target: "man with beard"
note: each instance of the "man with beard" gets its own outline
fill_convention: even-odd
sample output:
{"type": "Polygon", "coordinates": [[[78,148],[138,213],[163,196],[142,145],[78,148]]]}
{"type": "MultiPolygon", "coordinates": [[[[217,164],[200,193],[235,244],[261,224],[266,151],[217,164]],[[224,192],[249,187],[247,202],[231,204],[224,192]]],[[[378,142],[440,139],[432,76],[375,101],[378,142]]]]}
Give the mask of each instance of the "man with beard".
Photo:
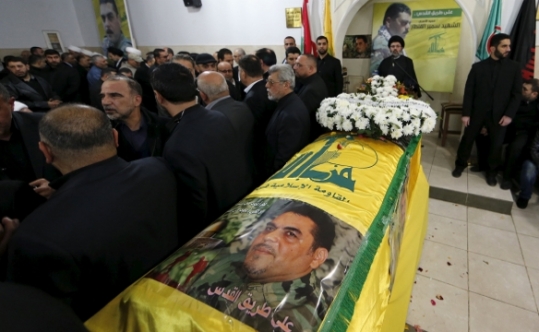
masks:
{"type": "Polygon", "coordinates": [[[115,75],[107,78],[103,83],[100,95],[103,108],[108,117],[112,122],[113,128],[117,130],[118,134],[118,148],[117,152],[118,156],[127,161],[130,161],[152,156],[161,156],[167,135],[166,124],[168,119],[159,117],[154,113],[149,112],[141,106],[142,100],[142,88],[136,81],[127,77],[119,75],[115,75]]]}
{"type": "Polygon", "coordinates": [[[9,71],[10,71],[10,75],[2,80],[1,83],[4,84],[10,93],[16,100],[25,104],[34,112],[46,112],[60,105],[61,101],[52,89],[51,85],[45,80],[38,76],[31,75],[29,71],[29,67],[23,59],[18,57],[13,57],[8,60],[6,64],[9,71]]]}
{"type": "Polygon", "coordinates": [[[391,56],[384,59],[378,69],[379,75],[384,77],[390,75],[396,76],[397,81],[403,83],[408,90],[413,90],[418,97],[421,97],[421,94],[412,59],[411,59],[401,53],[405,45],[404,40],[399,36],[394,36],[389,39],[388,46],[391,52],[391,56]]]}
{"type": "Polygon", "coordinates": [[[521,98],[522,80],[519,64],[507,58],[511,49],[511,43],[510,36],[506,34],[497,34],[492,37],[490,47],[490,57],[473,65],[466,82],[463,102],[462,121],[465,128],[463,137],[460,142],[455,163],[456,166],[452,173],[453,177],[459,177],[468,165],[468,161],[474,141],[484,127],[488,130],[489,137],[488,156],[486,178],[488,185],[493,186],[497,185],[496,170],[500,163],[501,150],[507,126],[511,123],[519,106],[521,98]]]}
{"type": "Polygon", "coordinates": [[[343,79],[341,61],[328,54],[328,39],[324,36],[319,36],[316,41],[318,54],[317,63],[317,71],[324,81],[326,85],[329,97],[335,97],[343,92],[343,79]]]}
{"type": "Polygon", "coordinates": [[[328,304],[325,300],[316,277],[313,272],[326,261],[335,238],[335,225],[325,212],[304,203],[290,202],[275,216],[267,224],[265,228],[253,241],[247,250],[231,254],[213,260],[214,264],[209,266],[188,291],[190,295],[260,331],[270,331],[279,325],[274,322],[282,322],[294,331],[316,330],[327,310],[328,304]],[[232,303],[212,291],[222,288],[224,293],[231,288],[242,294],[232,303]],[[257,310],[248,311],[242,306],[247,303],[252,304],[257,310]]]}
{"type": "Polygon", "coordinates": [[[392,55],[387,47],[390,37],[398,35],[404,39],[408,33],[411,25],[412,14],[410,8],[406,5],[402,3],[392,3],[387,9],[384,15],[383,23],[378,31],[378,35],[373,39],[370,72],[372,73],[377,70],[382,60],[392,55]]]}
{"type": "Polygon", "coordinates": [[[299,96],[294,93],[295,79],[294,72],[288,64],[283,64],[279,65],[273,65],[268,72],[269,76],[266,85],[268,98],[277,102],[277,106],[271,117],[266,129],[265,168],[265,175],[269,177],[284,166],[287,161],[296,153],[309,143],[310,123],[309,112],[299,96]]]}
{"type": "Polygon", "coordinates": [[[131,41],[124,36],[121,27],[121,22],[117,6],[114,0],[100,0],[100,14],[103,24],[104,29],[106,34],[103,40],[103,53],[106,57],[108,53],[108,48],[112,46],[121,50],[125,52],[126,47],[132,46],[131,41]]]}

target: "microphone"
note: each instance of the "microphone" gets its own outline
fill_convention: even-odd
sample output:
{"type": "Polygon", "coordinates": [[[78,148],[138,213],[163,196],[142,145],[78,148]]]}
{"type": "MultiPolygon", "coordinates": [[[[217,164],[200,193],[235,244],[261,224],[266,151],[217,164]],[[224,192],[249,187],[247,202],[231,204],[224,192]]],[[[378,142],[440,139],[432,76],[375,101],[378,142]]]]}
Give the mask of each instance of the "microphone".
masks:
{"type": "Polygon", "coordinates": [[[393,66],[397,65],[397,66],[408,78],[412,80],[412,82],[418,86],[420,90],[421,91],[422,91],[432,100],[434,100],[434,98],[426,91],[422,88],[415,78],[408,73],[404,68],[394,61],[394,59],[393,58],[392,64],[393,66]]]}

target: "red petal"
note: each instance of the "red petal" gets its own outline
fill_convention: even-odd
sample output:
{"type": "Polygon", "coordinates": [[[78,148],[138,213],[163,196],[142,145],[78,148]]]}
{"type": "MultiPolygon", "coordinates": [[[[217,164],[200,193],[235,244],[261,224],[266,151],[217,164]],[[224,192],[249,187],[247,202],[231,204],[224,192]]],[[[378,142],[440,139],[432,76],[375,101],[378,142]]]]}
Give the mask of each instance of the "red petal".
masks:
{"type": "Polygon", "coordinates": [[[431,303],[434,307],[436,304],[436,302],[432,299],[431,298],[431,303]]]}

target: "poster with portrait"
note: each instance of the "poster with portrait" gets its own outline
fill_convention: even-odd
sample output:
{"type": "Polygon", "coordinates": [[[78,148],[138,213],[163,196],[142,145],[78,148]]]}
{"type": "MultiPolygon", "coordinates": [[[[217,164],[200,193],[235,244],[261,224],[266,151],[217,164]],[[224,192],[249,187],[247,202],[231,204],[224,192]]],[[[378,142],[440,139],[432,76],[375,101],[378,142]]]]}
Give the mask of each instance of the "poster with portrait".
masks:
{"type": "Polygon", "coordinates": [[[152,330],[190,330],[193,326],[205,331],[367,331],[379,330],[381,322],[403,327],[413,280],[419,259],[417,242],[425,237],[417,237],[417,231],[425,228],[428,184],[421,174],[419,158],[420,138],[393,142],[371,139],[347,133],[331,133],[322,136],[299,152],[279,171],[225,213],[196,237],[164,260],[149,273],[125,290],[86,323],[88,330],[139,330],[150,323],[152,330]],[[399,313],[400,319],[382,318],[386,311],[399,313]],[[403,298],[407,301],[392,304],[392,291],[397,292],[396,301],[403,298]],[[412,193],[422,195],[418,201],[412,193]]]}
{"type": "Polygon", "coordinates": [[[415,71],[419,83],[426,91],[452,92],[454,83],[460,41],[462,17],[462,9],[454,0],[424,1],[402,2],[374,3],[372,34],[373,36],[370,72],[377,70],[382,60],[391,54],[388,47],[388,40],[396,34],[404,38],[405,46],[402,54],[413,60],[415,71]]]}
{"type": "Polygon", "coordinates": [[[63,45],[62,41],[61,40],[59,32],[57,31],[44,30],[43,32],[46,42],[46,44],[49,49],[53,49],[57,51],[61,54],[64,52],[63,45]]]}
{"type": "Polygon", "coordinates": [[[124,0],[92,0],[99,34],[102,45],[102,52],[105,56],[108,54],[107,49],[109,47],[115,47],[125,52],[126,47],[134,46],[134,42],[131,35],[126,4],[124,0]]]}
{"type": "Polygon", "coordinates": [[[346,35],[343,44],[343,58],[359,59],[364,58],[370,58],[371,54],[371,50],[372,40],[371,35],[346,35]]]}

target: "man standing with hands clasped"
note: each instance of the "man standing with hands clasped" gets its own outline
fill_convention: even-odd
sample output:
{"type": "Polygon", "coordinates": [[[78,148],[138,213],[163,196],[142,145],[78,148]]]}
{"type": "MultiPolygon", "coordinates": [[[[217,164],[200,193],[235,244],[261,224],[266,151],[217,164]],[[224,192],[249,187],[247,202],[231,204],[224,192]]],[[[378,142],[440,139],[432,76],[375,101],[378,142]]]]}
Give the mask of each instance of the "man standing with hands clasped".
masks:
{"type": "Polygon", "coordinates": [[[486,171],[486,178],[488,185],[493,186],[497,185],[496,176],[496,170],[500,163],[501,149],[507,127],[511,122],[519,106],[521,95],[522,81],[519,64],[507,58],[511,49],[510,35],[500,33],[493,36],[490,45],[490,57],[473,65],[466,82],[463,104],[462,122],[465,127],[464,134],[460,142],[455,163],[456,166],[452,173],[453,177],[459,177],[467,166],[473,143],[483,127],[487,129],[490,137],[488,148],[488,167],[486,171]]]}

